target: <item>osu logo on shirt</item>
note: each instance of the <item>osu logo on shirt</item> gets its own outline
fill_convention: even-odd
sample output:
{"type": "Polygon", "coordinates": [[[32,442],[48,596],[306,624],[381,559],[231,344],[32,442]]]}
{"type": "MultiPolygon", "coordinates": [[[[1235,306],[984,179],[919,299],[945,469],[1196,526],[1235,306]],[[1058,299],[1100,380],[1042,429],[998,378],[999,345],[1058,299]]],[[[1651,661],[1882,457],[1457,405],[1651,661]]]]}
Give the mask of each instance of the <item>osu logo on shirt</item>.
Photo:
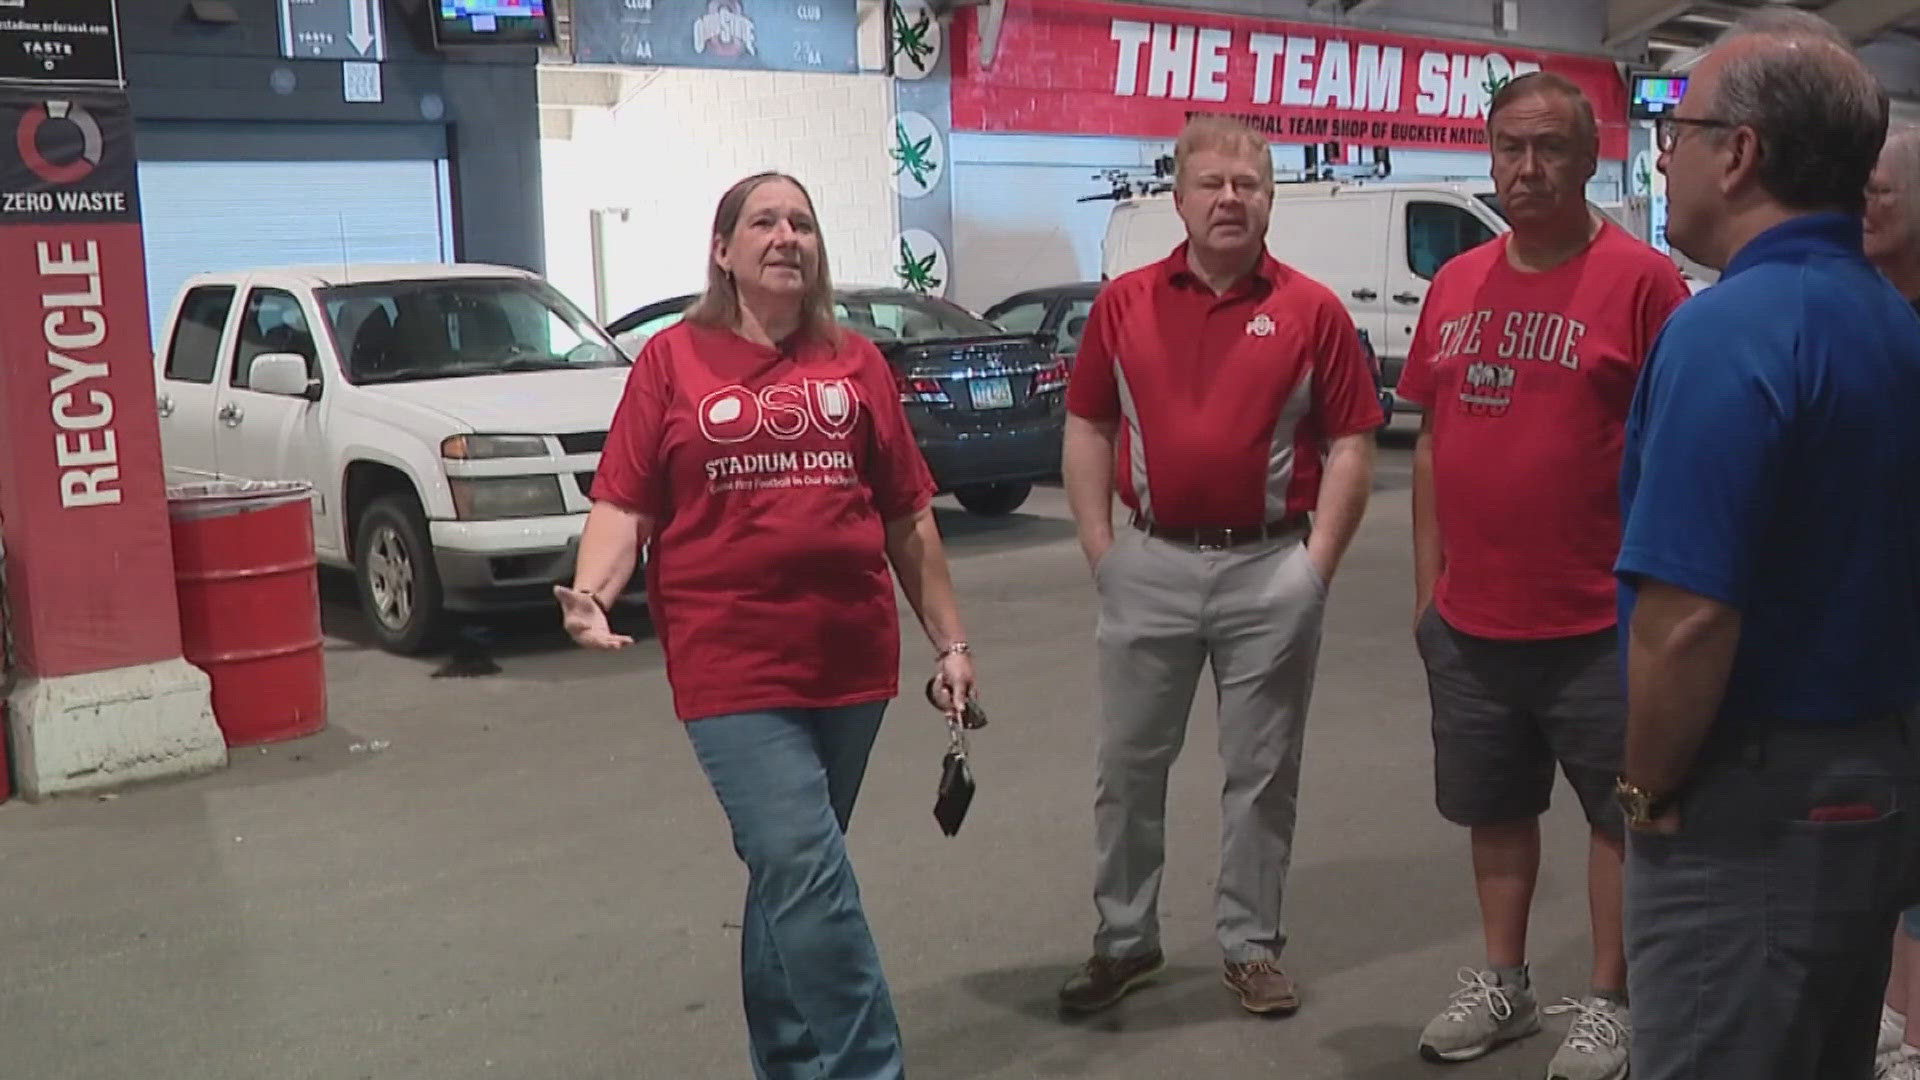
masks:
{"type": "Polygon", "coordinates": [[[1463,410],[1471,416],[1503,416],[1510,409],[1517,372],[1510,364],[1478,361],[1467,366],[1460,395],[1463,410]]]}
{"type": "Polygon", "coordinates": [[[710,442],[724,445],[749,441],[763,432],[775,438],[788,441],[800,438],[809,428],[828,438],[843,439],[851,434],[857,423],[862,402],[851,379],[805,379],[801,384],[783,383],[769,384],[756,392],[736,383],[708,394],[699,404],[698,417],[701,431],[710,442]]]}

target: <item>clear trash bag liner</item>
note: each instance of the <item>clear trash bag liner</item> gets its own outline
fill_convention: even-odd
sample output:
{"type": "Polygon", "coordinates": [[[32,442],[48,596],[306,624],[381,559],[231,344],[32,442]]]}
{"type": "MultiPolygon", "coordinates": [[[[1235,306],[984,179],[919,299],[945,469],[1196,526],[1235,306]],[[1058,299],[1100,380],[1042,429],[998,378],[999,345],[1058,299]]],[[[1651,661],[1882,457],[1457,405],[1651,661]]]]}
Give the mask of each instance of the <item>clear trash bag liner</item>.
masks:
{"type": "Polygon", "coordinates": [[[174,520],[195,520],[262,511],[290,503],[308,501],[312,495],[312,484],[296,481],[199,481],[167,485],[166,492],[169,515],[174,520]]]}

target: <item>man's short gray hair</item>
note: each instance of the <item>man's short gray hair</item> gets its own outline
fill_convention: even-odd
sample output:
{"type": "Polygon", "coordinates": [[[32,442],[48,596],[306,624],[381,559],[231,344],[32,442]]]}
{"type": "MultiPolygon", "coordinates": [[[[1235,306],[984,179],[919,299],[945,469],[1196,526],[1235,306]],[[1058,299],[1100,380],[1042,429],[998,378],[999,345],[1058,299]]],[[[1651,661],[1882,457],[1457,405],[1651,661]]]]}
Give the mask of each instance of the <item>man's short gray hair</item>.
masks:
{"type": "Polygon", "coordinates": [[[1753,10],[1742,17],[1721,36],[1721,43],[1743,36],[1798,37],[1825,39],[1844,49],[1851,49],[1851,43],[1831,22],[1808,10],[1782,3],[1773,3],[1753,10]]]}
{"type": "Polygon", "coordinates": [[[1884,165],[1900,205],[1900,216],[1908,231],[1907,240],[1909,244],[1920,242],[1920,127],[1903,124],[1890,130],[1879,161],[1884,165]]]}
{"type": "Polygon", "coordinates": [[[1866,183],[1877,162],[1887,129],[1890,103],[1886,91],[1835,27],[1815,14],[1776,4],[1747,15],[1721,39],[1721,46],[1744,39],[1765,38],[1768,44],[1744,51],[1724,65],[1714,107],[1715,119],[1754,130],[1760,143],[1759,179],[1764,189],[1786,207],[1797,210],[1839,210],[1856,214],[1863,213],[1866,183]]]}

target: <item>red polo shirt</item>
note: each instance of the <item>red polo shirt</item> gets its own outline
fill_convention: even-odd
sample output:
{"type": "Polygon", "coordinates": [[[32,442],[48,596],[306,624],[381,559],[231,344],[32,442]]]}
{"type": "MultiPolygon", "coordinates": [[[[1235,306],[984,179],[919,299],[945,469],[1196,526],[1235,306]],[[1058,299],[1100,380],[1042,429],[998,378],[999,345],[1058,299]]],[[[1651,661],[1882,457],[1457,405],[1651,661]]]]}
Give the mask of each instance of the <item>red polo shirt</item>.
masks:
{"type": "Polygon", "coordinates": [[[1182,528],[1251,526],[1315,509],[1325,453],[1331,439],[1373,430],[1384,420],[1355,326],[1331,290],[1264,254],[1255,272],[1221,296],[1190,273],[1184,243],[1165,260],[1121,276],[1104,287],[1094,304],[1073,370],[1067,398],[1068,411],[1087,420],[1120,423],[1116,484],[1124,505],[1161,525],[1182,528]]]}

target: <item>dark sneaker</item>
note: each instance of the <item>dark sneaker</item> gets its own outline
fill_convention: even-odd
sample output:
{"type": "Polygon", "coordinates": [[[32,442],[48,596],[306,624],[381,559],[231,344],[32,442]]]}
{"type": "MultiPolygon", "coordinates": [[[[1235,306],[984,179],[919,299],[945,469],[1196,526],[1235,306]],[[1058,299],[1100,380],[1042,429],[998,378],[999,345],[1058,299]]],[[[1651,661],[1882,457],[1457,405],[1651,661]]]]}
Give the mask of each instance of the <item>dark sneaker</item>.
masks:
{"type": "Polygon", "coordinates": [[[1161,949],[1137,957],[1113,958],[1096,955],[1062,985],[1058,995],[1061,1008],[1070,1012],[1089,1013],[1105,1009],[1115,1004],[1128,993],[1147,982],[1166,967],[1161,949]]]}
{"type": "Polygon", "coordinates": [[[1291,1014],[1300,1008],[1300,999],[1294,981],[1271,960],[1259,960],[1246,963],[1227,962],[1225,970],[1224,983],[1239,994],[1243,1007],[1256,1014],[1291,1014]]]}

